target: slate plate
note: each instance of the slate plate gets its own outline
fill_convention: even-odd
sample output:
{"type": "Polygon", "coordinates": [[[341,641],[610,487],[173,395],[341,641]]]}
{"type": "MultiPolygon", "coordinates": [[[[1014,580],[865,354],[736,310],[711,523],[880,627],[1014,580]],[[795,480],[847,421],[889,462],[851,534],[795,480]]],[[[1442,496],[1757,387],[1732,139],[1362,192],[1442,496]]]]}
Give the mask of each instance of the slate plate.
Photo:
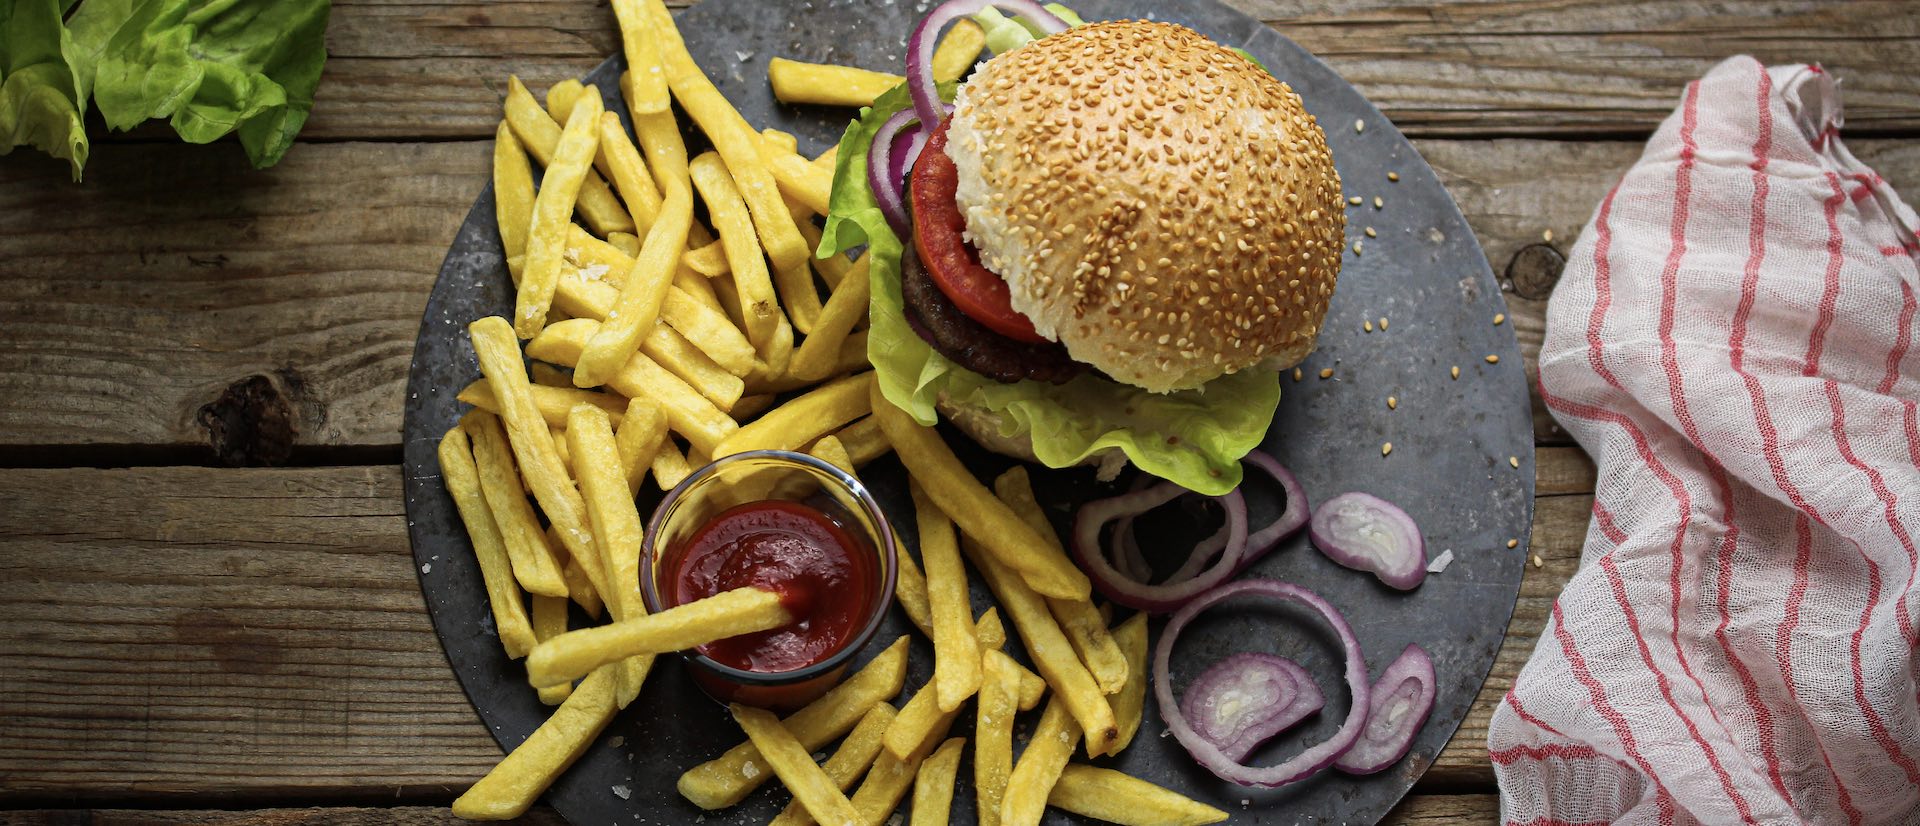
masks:
{"type": "MultiPolygon", "coordinates": [[[[1294,470],[1314,502],[1346,490],[1365,490],[1398,502],[1422,523],[1432,555],[1451,549],[1456,561],[1411,595],[1389,591],[1366,575],[1335,566],[1298,536],[1256,566],[1255,575],[1284,578],[1314,588],[1345,612],[1377,670],[1416,640],[1431,652],[1439,677],[1437,706],[1406,760],[1377,776],[1357,779],[1331,772],[1284,790],[1252,791],[1222,783],[1195,765],[1165,730],[1151,701],[1139,738],[1121,758],[1104,763],[1213,803],[1239,823],[1373,823],[1393,807],[1442,748],[1467,712],[1500,647],[1520,582],[1527,539],[1531,521],[1534,466],[1525,382],[1512,328],[1489,323],[1505,304],[1471,231],[1427,164],[1381,114],[1323,64],[1260,22],[1216,3],[1084,0],[1074,5],[1089,19],[1152,17],[1183,23],[1223,43],[1244,47],[1299,92],[1324,126],[1348,193],[1366,200],[1349,211],[1349,238],[1366,242],[1361,256],[1349,252],[1318,352],[1303,365],[1305,381],[1283,378],[1284,396],[1265,448],[1294,470]]],[[[465,409],[453,395],[479,373],[464,331],[471,319],[509,311],[512,295],[494,225],[491,189],[483,191],[452,245],[424,315],[410,377],[405,426],[408,518],[424,596],[450,662],[485,723],[505,749],[518,744],[546,717],[519,664],[505,660],[493,631],[477,568],[436,466],[434,443],[465,409]]],[[[905,36],[928,4],[839,0],[710,0],[680,14],[678,22],[699,62],[752,123],[792,131],[811,155],[836,141],[851,112],[778,106],[766,84],[766,62],[775,55],[899,72],[905,36]]],[[[575,824],[764,823],[787,801],[784,791],[763,789],[732,810],[702,814],[672,789],[678,773],[743,739],[722,709],[695,690],[675,658],[663,658],[645,690],[546,798],[575,824]]],[[[1347,710],[1336,640],[1289,609],[1227,607],[1213,611],[1190,629],[1175,657],[1176,687],[1228,652],[1257,649],[1293,657],[1318,675],[1329,704],[1321,714],[1255,756],[1268,764],[1330,734],[1347,710]]],[[[1084,472],[1041,472],[1038,485],[1062,528],[1072,504],[1103,490],[1084,472]]],[[[914,536],[900,468],[890,456],[863,471],[905,537],[914,536]]],[[[620,112],[615,82],[623,62],[617,54],[588,76],[620,112]]],[[[1176,513],[1145,537],[1169,539],[1211,532],[1176,513]]],[[[916,635],[909,694],[929,677],[931,650],[916,635]]],[[[947,434],[983,475],[1007,466],[947,434]]],[[[953,822],[975,823],[969,782],[960,783],[953,822]]],[[[903,616],[894,616],[862,658],[909,630],[903,616]]],[[[1271,514],[1272,499],[1254,490],[1255,515],[1271,514]]],[[[962,716],[952,735],[972,736],[971,716],[962,716]]],[[[1049,824],[1080,822],[1050,810],[1049,824]]],[[[1038,716],[1025,715],[1021,737],[1038,716]]]]}

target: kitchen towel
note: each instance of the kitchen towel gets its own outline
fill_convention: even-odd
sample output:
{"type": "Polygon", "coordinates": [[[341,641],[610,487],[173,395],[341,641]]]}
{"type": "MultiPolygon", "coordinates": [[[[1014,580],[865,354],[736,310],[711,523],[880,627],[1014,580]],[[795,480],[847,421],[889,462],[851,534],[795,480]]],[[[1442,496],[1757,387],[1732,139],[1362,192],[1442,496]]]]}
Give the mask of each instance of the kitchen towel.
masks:
{"type": "Polygon", "coordinates": [[[1920,533],[1920,365],[1913,364],[1920,221],[1887,183],[1839,140],[1841,82],[1816,66],[1766,66],[1742,56],[1727,60],[1692,85],[1584,230],[1549,304],[1539,391],[1556,418],[1595,459],[1599,480],[1579,570],[1554,605],[1548,627],[1492,720],[1489,742],[1507,824],[1689,823],[1920,823],[1920,699],[1916,695],[1916,533],[1920,533]]]}

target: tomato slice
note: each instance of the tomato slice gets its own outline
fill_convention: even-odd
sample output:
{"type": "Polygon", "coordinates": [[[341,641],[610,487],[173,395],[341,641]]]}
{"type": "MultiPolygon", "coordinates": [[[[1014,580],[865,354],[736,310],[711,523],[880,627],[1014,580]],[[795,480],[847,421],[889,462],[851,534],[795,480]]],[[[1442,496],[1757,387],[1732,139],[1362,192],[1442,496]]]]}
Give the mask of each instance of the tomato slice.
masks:
{"type": "Polygon", "coordinates": [[[1011,308],[1009,287],[1003,279],[981,265],[976,250],[963,238],[964,220],[956,204],[957,168],[945,152],[949,123],[943,122],[931,135],[910,176],[909,188],[914,227],[914,245],[933,282],[963,313],[997,333],[1022,342],[1041,343],[1050,341],[1037,333],[1030,320],[1011,308]]]}

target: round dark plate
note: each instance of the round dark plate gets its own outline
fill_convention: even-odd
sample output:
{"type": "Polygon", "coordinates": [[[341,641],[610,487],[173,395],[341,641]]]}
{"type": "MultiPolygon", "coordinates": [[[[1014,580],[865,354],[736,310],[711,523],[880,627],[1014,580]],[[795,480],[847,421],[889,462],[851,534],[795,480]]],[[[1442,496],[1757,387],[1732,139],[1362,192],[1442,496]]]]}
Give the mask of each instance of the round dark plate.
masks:
{"type": "MultiPolygon", "coordinates": [[[[1501,644],[1520,583],[1528,535],[1533,501],[1533,448],[1521,356],[1510,327],[1490,323],[1505,303],[1471,230],[1429,167],[1381,113],[1323,64],[1264,24],[1212,1],[1086,0],[1072,4],[1089,20],[1140,17],[1178,21],[1226,45],[1243,47],[1299,92],[1326,132],[1348,193],[1365,200],[1349,210],[1349,240],[1364,240],[1363,254],[1349,252],[1318,351],[1303,365],[1304,381],[1283,378],[1284,396],[1264,448],[1295,471],[1313,502],[1347,490],[1365,490],[1398,503],[1422,523],[1432,556],[1451,550],[1453,565],[1410,594],[1391,591],[1366,574],[1338,567],[1296,536],[1249,574],[1283,578],[1315,589],[1346,613],[1376,671],[1414,641],[1429,649],[1438,671],[1437,706],[1406,760],[1378,775],[1358,779],[1331,771],[1289,788],[1262,792],[1225,785],[1197,766],[1168,735],[1151,700],[1138,738],[1121,758],[1099,761],[1219,806],[1237,823],[1373,823],[1399,800],[1447,742],[1476,696],[1501,644]]],[[[509,312],[512,300],[488,191],[483,191],[451,246],[424,316],[411,370],[405,422],[407,514],[424,597],[453,669],[502,748],[518,746],[547,716],[518,663],[506,660],[494,633],[476,563],[436,466],[435,442],[466,408],[453,395],[479,374],[464,328],[475,318],[509,312]]],[[[710,0],[679,14],[679,25],[698,62],[752,123],[793,132],[810,155],[834,143],[853,115],[845,110],[781,106],[771,98],[765,67],[773,55],[899,72],[906,35],[928,2],[710,0]]],[[[676,658],[662,658],[646,688],[548,794],[545,800],[576,824],[763,823],[788,800],[784,791],[764,787],[734,809],[703,814],[673,790],[679,773],[744,739],[724,710],[696,690],[676,658]]],[[[1228,605],[1191,627],[1174,661],[1177,687],[1228,652],[1262,649],[1295,658],[1319,677],[1329,707],[1255,756],[1268,764],[1330,734],[1350,703],[1339,681],[1339,650],[1330,635],[1295,611],[1228,605]]],[[[1107,490],[1084,471],[1035,471],[1038,490],[1063,528],[1074,503],[1107,490]]],[[[910,544],[914,535],[902,469],[891,456],[862,471],[910,544]]],[[[1167,548],[1211,530],[1177,513],[1145,536],[1149,545],[1167,548]]],[[[586,77],[623,116],[615,83],[624,62],[617,54],[586,77]]],[[[1007,466],[949,431],[948,439],[984,477],[1007,466]]],[[[930,676],[931,648],[916,635],[908,695],[930,676]]],[[[957,787],[954,823],[974,824],[970,781],[957,787]]],[[[902,616],[894,616],[862,658],[910,629],[902,616]]],[[[1256,518],[1271,513],[1272,500],[1252,490],[1256,518]]],[[[962,715],[951,736],[972,736],[970,715],[962,715]]],[[[1080,822],[1050,809],[1047,824],[1080,822]]],[[[1038,715],[1024,715],[1019,737],[1038,715]]]]}

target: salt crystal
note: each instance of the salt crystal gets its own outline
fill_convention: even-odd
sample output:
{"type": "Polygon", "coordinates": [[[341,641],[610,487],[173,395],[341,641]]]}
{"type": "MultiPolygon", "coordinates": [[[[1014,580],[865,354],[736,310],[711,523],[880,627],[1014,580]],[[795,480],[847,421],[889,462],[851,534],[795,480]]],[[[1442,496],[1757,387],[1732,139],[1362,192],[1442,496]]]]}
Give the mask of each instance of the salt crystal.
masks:
{"type": "Polygon", "coordinates": [[[578,269],[577,272],[582,281],[599,281],[610,269],[609,265],[605,264],[595,264],[590,266],[578,269]]]}
{"type": "Polygon", "coordinates": [[[760,772],[757,766],[753,762],[744,763],[741,769],[741,776],[746,779],[750,780],[756,778],[760,772]]]}
{"type": "Polygon", "coordinates": [[[426,563],[421,565],[421,572],[424,574],[430,573],[432,567],[430,563],[426,563]]]}
{"type": "Polygon", "coordinates": [[[743,63],[749,61],[754,56],[755,52],[736,51],[735,55],[739,61],[743,63]]]}
{"type": "Polygon", "coordinates": [[[617,735],[608,739],[606,745],[610,748],[618,748],[624,745],[624,737],[617,735]]]}
{"type": "Polygon", "coordinates": [[[1432,560],[1427,568],[1427,572],[1436,574],[1442,572],[1450,565],[1454,558],[1453,552],[1449,548],[1432,560]]]}
{"type": "Polygon", "coordinates": [[[615,785],[611,787],[612,793],[623,800],[629,799],[631,794],[631,789],[625,785],[615,785]]]}

